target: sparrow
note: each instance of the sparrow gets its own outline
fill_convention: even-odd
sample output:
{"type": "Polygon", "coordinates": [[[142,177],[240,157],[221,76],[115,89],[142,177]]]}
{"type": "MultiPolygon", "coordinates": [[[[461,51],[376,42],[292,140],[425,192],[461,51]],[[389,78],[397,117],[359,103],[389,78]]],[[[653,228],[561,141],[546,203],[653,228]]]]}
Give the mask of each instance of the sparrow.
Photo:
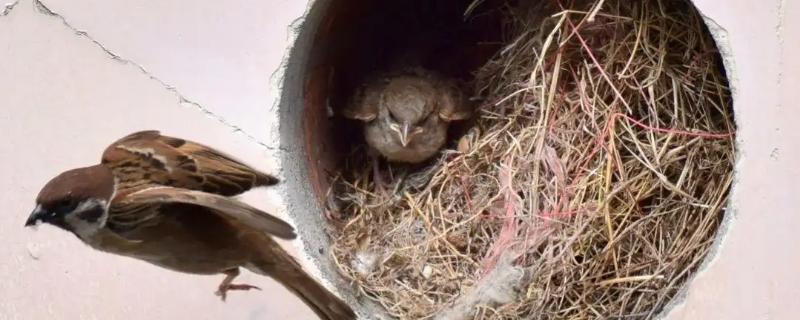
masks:
{"type": "MultiPolygon", "coordinates": [[[[424,162],[436,154],[446,142],[448,128],[451,122],[468,119],[472,115],[472,111],[455,80],[446,78],[439,74],[425,69],[416,68],[405,68],[376,77],[362,85],[355,93],[350,103],[342,112],[346,118],[362,121],[364,136],[373,153],[377,152],[391,162],[414,164],[424,162]]],[[[376,184],[381,185],[378,172],[377,161],[373,161],[376,184]]]]}
{"type": "Polygon", "coordinates": [[[242,268],[273,278],[299,297],[322,319],[355,319],[350,307],[307,274],[296,260],[280,247],[272,237],[294,239],[296,235],[293,227],[275,216],[232,198],[253,188],[278,184],[276,177],[258,171],[219,151],[192,141],[162,135],[157,131],[143,131],[128,135],[111,144],[103,153],[100,164],[65,171],[46,183],[36,198],[36,206],[24,226],[33,226],[43,222],[70,232],[93,249],[142,260],[158,266],[180,272],[195,274],[225,274],[216,294],[224,301],[228,290],[259,289],[255,286],[232,283],[242,268]]]}
{"type": "Polygon", "coordinates": [[[435,155],[445,143],[450,122],[467,119],[471,116],[472,111],[465,100],[455,81],[424,69],[414,68],[386,75],[375,81],[370,81],[357,91],[350,105],[344,110],[343,116],[364,122],[364,135],[368,145],[376,150],[390,161],[406,163],[420,163],[435,155]]]}

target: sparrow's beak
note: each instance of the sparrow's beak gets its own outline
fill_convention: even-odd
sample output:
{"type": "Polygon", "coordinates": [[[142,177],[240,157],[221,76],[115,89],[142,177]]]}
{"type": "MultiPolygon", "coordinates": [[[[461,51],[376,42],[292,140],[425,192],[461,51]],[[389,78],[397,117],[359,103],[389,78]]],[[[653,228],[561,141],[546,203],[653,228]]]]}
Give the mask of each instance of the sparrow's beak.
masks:
{"type": "Polygon", "coordinates": [[[40,221],[45,221],[46,217],[50,215],[49,214],[46,210],[43,209],[41,205],[37,205],[37,206],[30,215],[25,223],[26,228],[27,227],[34,226],[40,221]]]}
{"type": "Polygon", "coordinates": [[[404,124],[401,129],[399,133],[399,138],[402,146],[405,147],[410,143],[410,138],[409,134],[411,126],[412,125],[406,124],[404,124]]]}

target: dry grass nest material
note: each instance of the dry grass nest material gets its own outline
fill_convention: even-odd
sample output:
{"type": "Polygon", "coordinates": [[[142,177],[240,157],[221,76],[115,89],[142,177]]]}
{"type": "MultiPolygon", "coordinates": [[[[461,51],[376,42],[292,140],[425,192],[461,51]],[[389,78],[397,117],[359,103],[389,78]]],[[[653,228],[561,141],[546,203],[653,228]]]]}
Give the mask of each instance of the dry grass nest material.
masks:
{"type": "Polygon", "coordinates": [[[474,127],[430,166],[415,170],[393,164],[390,170],[393,192],[384,196],[373,191],[371,166],[362,149],[354,153],[333,185],[331,206],[343,219],[335,230],[333,255],[341,272],[367,297],[380,303],[393,315],[402,319],[561,319],[650,318],[664,307],[699,265],[708,252],[724,212],[731,183],[734,152],[731,100],[717,50],[697,12],[685,1],[655,0],[639,1],[551,2],[534,8],[507,8],[510,33],[507,46],[476,73],[476,92],[483,98],[474,127]],[[499,267],[516,277],[487,279],[499,267]],[[509,292],[486,292],[492,285],[509,292]],[[469,295],[483,285],[480,295],[469,295]]]}

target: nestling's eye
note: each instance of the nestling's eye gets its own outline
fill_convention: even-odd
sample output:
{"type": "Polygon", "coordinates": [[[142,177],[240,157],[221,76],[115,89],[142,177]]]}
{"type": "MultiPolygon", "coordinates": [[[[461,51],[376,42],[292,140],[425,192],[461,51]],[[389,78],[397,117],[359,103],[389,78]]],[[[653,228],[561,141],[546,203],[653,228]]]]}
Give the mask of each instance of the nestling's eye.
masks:
{"type": "Polygon", "coordinates": [[[391,112],[388,113],[388,114],[390,122],[395,123],[399,123],[399,122],[391,112]]]}

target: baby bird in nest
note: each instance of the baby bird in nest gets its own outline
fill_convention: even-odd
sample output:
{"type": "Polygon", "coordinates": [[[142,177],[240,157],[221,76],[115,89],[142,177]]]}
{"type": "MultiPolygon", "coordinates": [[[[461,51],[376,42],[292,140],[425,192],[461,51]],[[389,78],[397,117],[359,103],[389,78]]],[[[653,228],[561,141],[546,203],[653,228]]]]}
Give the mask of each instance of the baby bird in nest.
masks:
{"type": "MultiPolygon", "coordinates": [[[[394,162],[414,164],[423,162],[436,154],[445,143],[449,126],[452,121],[465,120],[472,116],[472,111],[455,80],[448,79],[436,73],[418,68],[386,74],[365,84],[357,91],[343,115],[348,118],[363,121],[365,139],[369,146],[390,161],[394,162]]],[[[373,161],[376,185],[382,189],[377,161],[373,161]]]]}

